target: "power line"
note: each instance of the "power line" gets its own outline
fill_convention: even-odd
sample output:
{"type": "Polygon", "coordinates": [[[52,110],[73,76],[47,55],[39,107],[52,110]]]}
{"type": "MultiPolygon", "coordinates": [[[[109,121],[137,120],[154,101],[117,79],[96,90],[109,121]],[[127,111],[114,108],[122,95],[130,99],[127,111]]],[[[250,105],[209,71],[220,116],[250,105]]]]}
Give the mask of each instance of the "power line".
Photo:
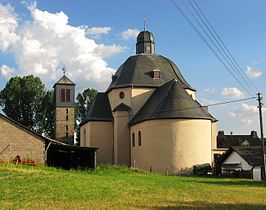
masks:
{"type": "MultiPolygon", "coordinates": [[[[199,15],[197,11],[193,5],[191,4],[194,10],[199,17],[202,21],[205,26],[214,39],[214,40],[211,37],[204,28],[197,18],[190,9],[183,1],[183,3],[189,12],[192,16],[193,18],[200,27],[201,29],[205,34],[212,44],[218,51],[220,55],[237,75],[241,78],[240,79],[242,78],[243,81],[242,82],[246,83],[245,79],[241,73],[236,67],[234,63],[233,63],[231,59],[221,46],[220,44],[209,29],[208,27],[199,15]],[[215,43],[214,41],[215,40],[215,43]]],[[[191,3],[190,0],[189,3],[191,3]]]]}
{"type": "Polygon", "coordinates": [[[256,91],[259,91],[252,81],[249,79],[245,73],[243,73],[243,69],[242,68],[230,52],[227,47],[224,43],[221,38],[206,17],[198,5],[195,0],[192,0],[195,5],[196,5],[197,9],[195,8],[191,2],[191,0],[189,0],[190,5],[191,5],[198,15],[204,24],[215,40],[230,60],[230,61],[234,66],[244,80],[248,82],[249,86],[254,86],[252,87],[256,89],[256,91]],[[199,14],[198,12],[199,10],[199,14]]]}
{"type": "Polygon", "coordinates": [[[221,58],[213,48],[206,38],[205,38],[195,25],[188,17],[183,11],[176,3],[174,0],[172,0],[173,3],[176,8],[186,20],[190,25],[197,33],[200,37],[205,43],[209,48],[211,51],[216,57],[226,68],[229,72],[235,79],[240,85],[243,89],[245,89],[247,93],[251,96],[253,95],[242,83],[234,74],[231,70],[221,58]]]}
{"type": "MultiPolygon", "coordinates": [[[[239,72],[240,70],[241,75],[245,75],[244,76],[250,85],[251,85],[257,90],[255,91],[259,91],[257,87],[254,84],[247,76],[244,72],[243,74],[243,70],[242,68],[234,57],[230,52],[224,43],[221,38],[215,30],[202,11],[198,5],[195,0],[192,0],[195,5],[205,21],[202,22],[206,23],[207,21],[207,29],[209,25],[210,29],[210,32],[218,43],[220,42],[223,47],[222,49],[225,49],[226,51],[229,55],[233,62],[238,68],[239,72]],[[215,37],[216,35],[217,39],[220,41],[218,42],[215,37]],[[212,32],[211,31],[213,31],[214,32],[215,36],[214,36],[212,32]]],[[[193,7],[190,0],[189,1],[189,2],[192,6],[193,7]]],[[[199,17],[201,17],[200,14],[199,17]]]]}
{"type": "MultiPolygon", "coordinates": [[[[158,112],[156,113],[166,113],[176,111],[183,111],[188,110],[201,108],[213,106],[225,105],[227,104],[240,102],[250,100],[258,98],[256,97],[250,97],[248,98],[238,99],[229,101],[214,103],[206,105],[200,106],[202,105],[197,106],[179,109],[166,110],[161,112],[158,112]]],[[[128,115],[121,115],[113,117],[113,118],[128,117],[134,117],[137,115],[130,114],[128,115]]],[[[149,113],[143,114],[141,115],[147,116],[152,115],[156,112],[151,112],[149,113]]]]}
{"type": "MultiPolygon", "coordinates": [[[[210,21],[204,21],[207,19],[206,17],[200,9],[198,5],[197,6],[196,4],[197,8],[192,4],[190,0],[189,1],[189,3],[193,9],[196,14],[204,25],[207,30],[208,30],[209,34],[208,34],[204,28],[194,15],[193,13],[183,1],[183,3],[186,7],[187,9],[193,17],[204,32],[222,56],[224,58],[234,71],[242,80],[245,83],[250,87],[253,87],[249,84],[253,84],[252,83],[248,78],[242,71],[241,66],[239,69],[239,64],[237,67],[236,62],[236,61],[231,54],[228,49],[225,45],[221,40],[219,36],[219,41],[216,37],[212,31],[214,31],[214,29],[209,22],[210,21]]],[[[215,31],[215,33],[218,37],[218,35],[215,31]]],[[[196,2],[193,0],[194,4],[196,2]]]]}

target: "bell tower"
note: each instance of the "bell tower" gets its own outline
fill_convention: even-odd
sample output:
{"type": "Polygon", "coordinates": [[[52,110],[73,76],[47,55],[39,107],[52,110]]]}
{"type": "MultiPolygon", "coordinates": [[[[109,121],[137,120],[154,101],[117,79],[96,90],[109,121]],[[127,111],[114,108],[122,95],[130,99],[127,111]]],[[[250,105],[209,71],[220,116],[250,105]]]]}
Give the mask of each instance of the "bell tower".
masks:
{"type": "Polygon", "coordinates": [[[74,104],[75,96],[75,85],[69,78],[65,76],[65,70],[63,69],[64,74],[62,78],[56,83],[55,83],[53,87],[54,89],[55,111],[55,128],[54,137],[55,139],[68,144],[74,144],[74,110],[75,102],[74,104]]]}

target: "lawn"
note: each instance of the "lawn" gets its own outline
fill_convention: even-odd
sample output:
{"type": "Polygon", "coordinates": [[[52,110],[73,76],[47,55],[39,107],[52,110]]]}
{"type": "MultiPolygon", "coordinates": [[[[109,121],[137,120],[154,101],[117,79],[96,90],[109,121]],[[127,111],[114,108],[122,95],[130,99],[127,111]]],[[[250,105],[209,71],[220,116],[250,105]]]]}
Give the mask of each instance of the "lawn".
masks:
{"type": "Polygon", "coordinates": [[[84,209],[191,209],[189,208],[199,209],[266,209],[266,183],[243,179],[208,178],[204,177],[180,176],[166,176],[130,169],[123,167],[102,166],[96,172],[84,171],[67,171],[53,168],[43,167],[35,167],[19,166],[8,164],[0,164],[0,209],[84,209]]]}

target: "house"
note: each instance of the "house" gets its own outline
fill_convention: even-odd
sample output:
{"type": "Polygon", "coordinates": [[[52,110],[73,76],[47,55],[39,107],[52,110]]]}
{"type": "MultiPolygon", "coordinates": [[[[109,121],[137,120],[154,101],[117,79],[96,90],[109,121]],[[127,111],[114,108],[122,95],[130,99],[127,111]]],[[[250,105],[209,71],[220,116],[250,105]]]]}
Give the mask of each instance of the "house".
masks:
{"type": "Polygon", "coordinates": [[[262,147],[260,146],[233,146],[226,152],[221,163],[221,172],[223,175],[227,175],[231,176],[234,175],[240,177],[253,178],[251,179],[257,180],[261,180],[261,175],[263,168],[263,164],[262,147]]]}
{"type": "Polygon", "coordinates": [[[206,163],[211,163],[212,159],[212,149],[215,144],[216,130],[216,119],[208,112],[207,108],[200,105],[196,98],[196,90],[190,86],[181,73],[177,66],[169,59],[161,55],[155,54],[155,47],[154,36],[150,31],[145,30],[140,32],[137,38],[136,51],[136,55],[130,56],[117,70],[107,90],[98,94],[95,101],[81,125],[80,132],[81,136],[80,140],[81,146],[86,147],[90,146],[100,148],[97,152],[97,162],[131,166],[151,171],[168,174],[187,173],[192,173],[192,169],[193,165],[206,163]]]}
{"type": "Polygon", "coordinates": [[[230,135],[225,135],[224,131],[218,131],[218,134],[216,138],[216,144],[213,148],[212,150],[214,159],[213,164],[214,169],[214,173],[217,175],[221,174],[221,163],[222,155],[226,153],[230,147],[237,146],[259,146],[261,145],[261,141],[258,136],[256,131],[252,130],[254,131],[251,131],[250,135],[236,135],[232,133],[228,134],[230,135]]]}
{"type": "Polygon", "coordinates": [[[252,130],[254,131],[251,131],[250,135],[232,135],[234,134],[226,135],[225,136],[224,131],[219,131],[217,137],[217,148],[228,148],[232,146],[257,146],[261,145],[261,142],[258,136],[256,131],[252,130]]]}

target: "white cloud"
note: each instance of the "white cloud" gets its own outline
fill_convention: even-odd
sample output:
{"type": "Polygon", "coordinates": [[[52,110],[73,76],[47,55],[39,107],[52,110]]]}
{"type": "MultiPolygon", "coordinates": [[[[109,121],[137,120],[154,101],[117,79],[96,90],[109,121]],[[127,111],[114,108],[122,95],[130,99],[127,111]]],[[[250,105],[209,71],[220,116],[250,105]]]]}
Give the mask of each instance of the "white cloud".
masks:
{"type": "Polygon", "coordinates": [[[127,29],[127,30],[122,32],[121,35],[123,39],[127,40],[132,38],[136,38],[140,31],[136,29],[127,29]]]}
{"type": "Polygon", "coordinates": [[[20,38],[16,35],[15,31],[18,25],[17,18],[15,14],[14,16],[14,10],[9,4],[5,5],[0,4],[0,50],[4,52],[12,45],[16,43],[16,41],[20,38]]]}
{"type": "Polygon", "coordinates": [[[257,78],[261,77],[263,73],[262,72],[262,71],[257,70],[249,66],[247,66],[247,69],[246,73],[249,78],[257,78]]]}
{"type": "Polygon", "coordinates": [[[257,106],[253,105],[249,105],[245,103],[241,103],[241,110],[245,111],[243,112],[253,113],[257,113],[258,111],[258,110],[257,106]]]}
{"type": "Polygon", "coordinates": [[[86,26],[82,26],[82,28],[85,28],[86,32],[85,30],[86,35],[98,35],[103,34],[107,34],[113,29],[110,27],[95,27],[89,28],[86,26]]]}
{"type": "MultiPolygon", "coordinates": [[[[45,82],[51,84],[51,80],[56,81],[62,74],[58,72],[58,68],[62,63],[67,69],[67,74],[71,79],[85,88],[92,87],[103,91],[111,80],[111,76],[115,70],[109,67],[104,58],[121,52],[125,49],[118,45],[105,46],[104,44],[96,44],[92,38],[85,37],[88,32],[88,28],[72,26],[68,24],[68,17],[64,12],[52,13],[46,11],[42,11],[37,8],[35,3],[28,6],[32,20],[22,21],[18,26],[17,17],[14,10],[11,6],[4,6],[0,4],[0,28],[5,30],[0,30],[0,50],[6,50],[8,47],[13,54],[19,71],[21,75],[33,74],[40,77],[45,82]],[[7,38],[9,34],[10,39],[7,38]]],[[[91,34],[94,29],[94,34],[107,33],[112,29],[109,27],[98,28],[94,27],[91,30],[91,34]]]]}
{"type": "Polygon", "coordinates": [[[250,118],[242,118],[241,121],[242,123],[248,125],[252,125],[254,122],[254,120],[250,118]]]}
{"type": "Polygon", "coordinates": [[[238,89],[234,87],[232,88],[223,88],[221,92],[221,94],[222,96],[234,99],[240,98],[244,97],[244,93],[242,92],[238,89]]]}
{"type": "Polygon", "coordinates": [[[233,112],[228,112],[228,114],[227,112],[228,116],[233,117],[231,118],[236,118],[237,117],[237,113],[233,112]]]}
{"type": "MultiPolygon", "coordinates": [[[[256,105],[252,105],[244,103],[241,103],[239,107],[236,109],[235,110],[231,116],[232,118],[234,114],[235,116],[233,117],[238,118],[239,118],[240,122],[244,124],[245,125],[251,125],[258,121],[258,109],[256,105]]],[[[229,112],[228,114],[230,115],[229,112]]]]}
{"type": "Polygon", "coordinates": [[[108,46],[101,44],[99,45],[95,48],[95,54],[99,56],[104,58],[107,57],[112,56],[110,55],[117,54],[123,52],[126,48],[119,45],[115,45],[115,44],[108,46]]]}
{"type": "Polygon", "coordinates": [[[199,102],[204,106],[206,106],[218,103],[221,101],[211,99],[203,98],[199,98],[199,102]]]}
{"type": "Polygon", "coordinates": [[[8,80],[11,76],[12,78],[12,76],[15,71],[15,69],[8,66],[4,64],[4,66],[3,64],[0,68],[0,75],[1,75],[6,79],[8,80]]]}
{"type": "Polygon", "coordinates": [[[216,89],[214,88],[207,88],[202,91],[209,93],[213,93],[212,94],[216,92],[216,89]]]}

